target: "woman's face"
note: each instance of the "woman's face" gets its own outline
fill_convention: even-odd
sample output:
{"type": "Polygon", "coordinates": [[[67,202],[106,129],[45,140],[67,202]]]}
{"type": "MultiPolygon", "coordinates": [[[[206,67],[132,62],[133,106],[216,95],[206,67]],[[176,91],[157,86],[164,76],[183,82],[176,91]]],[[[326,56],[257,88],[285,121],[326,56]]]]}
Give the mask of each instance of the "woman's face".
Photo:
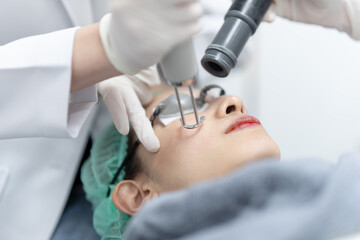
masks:
{"type": "MultiPolygon", "coordinates": [[[[207,117],[205,121],[200,127],[190,130],[184,128],[178,119],[167,126],[162,125],[159,120],[155,120],[154,125],[154,130],[160,141],[161,145],[160,151],[154,154],[147,152],[141,144],[137,151],[137,155],[148,170],[156,191],[160,193],[179,189],[200,181],[224,175],[247,163],[264,158],[276,158],[280,157],[280,152],[276,143],[269,137],[264,128],[253,119],[249,119],[245,108],[240,97],[226,95],[214,99],[209,103],[209,107],[198,115],[207,117]]],[[[155,98],[151,105],[146,108],[147,114],[150,117],[156,105],[174,92],[168,91],[155,98]]],[[[194,123],[195,121],[193,114],[189,114],[185,118],[188,123],[194,123]]]]}

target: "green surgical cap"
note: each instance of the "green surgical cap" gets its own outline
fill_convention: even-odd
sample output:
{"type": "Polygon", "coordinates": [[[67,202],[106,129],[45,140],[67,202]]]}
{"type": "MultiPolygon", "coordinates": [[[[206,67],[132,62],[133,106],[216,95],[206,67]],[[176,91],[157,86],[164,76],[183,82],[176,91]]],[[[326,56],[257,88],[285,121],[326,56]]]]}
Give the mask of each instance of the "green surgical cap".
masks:
{"type": "Polygon", "coordinates": [[[91,154],[82,167],[81,172],[81,180],[83,184],[87,200],[91,202],[94,211],[93,222],[95,230],[101,237],[101,239],[123,239],[123,234],[127,223],[130,218],[130,216],[118,210],[112,202],[112,194],[107,198],[107,193],[110,186],[111,192],[116,184],[122,180],[124,176],[124,171],[120,173],[118,178],[115,184],[109,185],[124,159],[127,153],[128,143],[128,137],[123,135],[119,134],[114,125],[112,125],[102,130],[92,146],[91,154]]]}

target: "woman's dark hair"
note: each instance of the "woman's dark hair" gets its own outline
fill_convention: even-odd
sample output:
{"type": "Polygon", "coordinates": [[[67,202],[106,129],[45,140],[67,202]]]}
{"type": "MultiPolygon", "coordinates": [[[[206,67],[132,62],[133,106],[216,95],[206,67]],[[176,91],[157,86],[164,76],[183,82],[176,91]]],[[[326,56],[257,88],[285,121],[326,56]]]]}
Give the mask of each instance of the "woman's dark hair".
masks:
{"type": "Polygon", "coordinates": [[[135,152],[140,142],[136,139],[136,135],[134,131],[132,130],[129,135],[129,146],[130,146],[128,150],[127,156],[129,156],[129,159],[124,158],[124,166],[123,168],[125,172],[124,180],[133,180],[139,173],[143,172],[143,169],[140,158],[136,156],[135,152]]]}
{"type": "MultiPolygon", "coordinates": [[[[127,154],[124,160],[118,169],[109,185],[112,185],[117,181],[118,177],[122,170],[126,171],[125,172],[124,180],[133,180],[139,173],[143,172],[144,169],[141,163],[141,160],[135,155],[136,151],[136,150],[140,144],[140,141],[136,138],[136,134],[132,129],[129,135],[128,146],[129,144],[129,146],[127,154]]],[[[161,108],[157,108],[154,112],[150,119],[152,127],[156,117],[160,114],[161,110],[161,108]]],[[[110,194],[110,189],[109,187],[107,194],[108,197],[110,194]]]]}
{"type": "MultiPolygon", "coordinates": [[[[141,171],[141,166],[140,161],[138,158],[134,158],[135,153],[137,148],[140,144],[139,140],[136,140],[132,145],[132,140],[129,136],[129,146],[127,154],[124,159],[122,163],[119,167],[112,180],[109,185],[109,186],[115,184],[122,170],[126,171],[125,172],[124,180],[130,180],[135,178],[137,174],[141,171]]],[[[109,187],[107,194],[108,197],[110,194],[110,189],[109,187]]]]}

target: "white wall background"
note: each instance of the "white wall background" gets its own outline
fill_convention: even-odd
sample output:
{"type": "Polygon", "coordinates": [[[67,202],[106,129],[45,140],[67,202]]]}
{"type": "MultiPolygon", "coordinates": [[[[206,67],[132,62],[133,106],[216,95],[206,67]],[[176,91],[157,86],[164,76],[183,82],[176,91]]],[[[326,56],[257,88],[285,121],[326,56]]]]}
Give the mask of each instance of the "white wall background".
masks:
{"type": "Polygon", "coordinates": [[[259,117],[270,134],[278,143],[282,151],[282,158],[287,159],[303,157],[318,157],[331,161],[335,161],[343,154],[351,151],[360,150],[360,42],[353,41],[347,35],[320,27],[294,23],[278,18],[274,24],[262,24],[256,37],[258,45],[259,103],[259,117]]]}
{"type": "MultiPolygon", "coordinates": [[[[360,42],[356,42],[346,35],[335,30],[292,22],[279,18],[272,24],[262,23],[255,36],[251,39],[242,53],[236,70],[226,79],[218,79],[202,71],[200,75],[200,86],[212,83],[216,83],[224,87],[229,94],[234,94],[242,97],[250,114],[259,118],[266,129],[279,145],[284,160],[306,157],[315,157],[334,162],[343,154],[353,151],[360,151],[360,42]]],[[[197,53],[199,60],[222,24],[224,15],[228,9],[230,1],[220,5],[216,2],[203,1],[205,8],[204,29],[200,35],[195,38],[197,53]]]]}

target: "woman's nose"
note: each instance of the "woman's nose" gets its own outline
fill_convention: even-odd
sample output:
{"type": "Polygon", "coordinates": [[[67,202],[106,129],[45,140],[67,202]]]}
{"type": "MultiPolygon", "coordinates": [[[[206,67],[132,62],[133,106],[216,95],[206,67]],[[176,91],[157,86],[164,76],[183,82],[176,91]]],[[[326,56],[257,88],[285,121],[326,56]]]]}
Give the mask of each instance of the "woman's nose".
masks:
{"type": "Polygon", "coordinates": [[[246,114],[247,112],[243,104],[242,99],[236,96],[223,96],[220,103],[218,107],[217,113],[217,117],[221,118],[234,113],[241,113],[246,114]]]}

